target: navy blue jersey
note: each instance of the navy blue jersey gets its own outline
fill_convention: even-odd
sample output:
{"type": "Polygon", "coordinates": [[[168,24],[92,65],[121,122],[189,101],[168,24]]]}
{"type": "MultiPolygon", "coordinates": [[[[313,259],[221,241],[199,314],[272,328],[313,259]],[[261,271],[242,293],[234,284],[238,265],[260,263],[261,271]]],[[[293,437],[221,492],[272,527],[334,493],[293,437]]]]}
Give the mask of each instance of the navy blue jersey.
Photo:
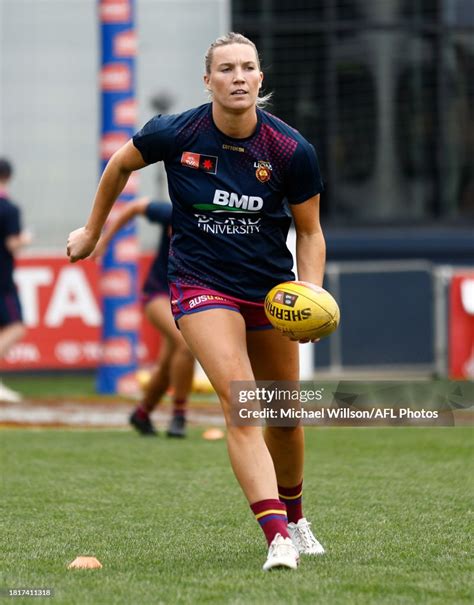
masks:
{"type": "Polygon", "coordinates": [[[0,291],[6,292],[14,289],[13,275],[14,261],[13,257],[6,246],[6,239],[11,236],[19,235],[21,231],[21,219],[19,209],[6,197],[0,196],[0,291]]]}
{"type": "Polygon", "coordinates": [[[172,206],[168,203],[151,201],[148,205],[145,212],[146,218],[151,222],[160,224],[163,227],[162,234],[156,255],[152,263],[143,287],[143,292],[147,294],[155,294],[158,292],[168,292],[168,287],[167,274],[170,243],[170,235],[172,211],[172,206]]]}
{"type": "Polygon", "coordinates": [[[285,243],[291,220],[288,204],[298,204],[321,192],[322,184],[315,150],[298,132],[271,114],[257,109],[257,126],[253,135],[244,139],[233,139],[219,131],[212,120],[212,104],[206,104],[180,114],[152,118],[132,140],[147,164],[163,160],[167,171],[169,192],[173,205],[172,235],[168,277],[170,282],[204,286],[248,300],[262,300],[273,286],[283,281],[295,279],[292,270],[293,259],[285,243]]]}

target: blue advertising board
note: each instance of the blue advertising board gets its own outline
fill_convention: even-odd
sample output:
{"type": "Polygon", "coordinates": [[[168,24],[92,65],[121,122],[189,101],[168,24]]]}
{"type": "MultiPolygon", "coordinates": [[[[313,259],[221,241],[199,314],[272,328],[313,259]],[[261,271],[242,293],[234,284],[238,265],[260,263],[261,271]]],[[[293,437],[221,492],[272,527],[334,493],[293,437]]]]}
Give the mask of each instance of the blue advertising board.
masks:
{"type": "MultiPolygon", "coordinates": [[[[102,358],[98,373],[97,388],[100,393],[126,393],[134,390],[137,363],[138,333],[140,317],[138,306],[138,248],[135,223],[126,226],[116,235],[103,259],[100,286],[103,308],[102,358]]],[[[101,54],[100,77],[101,103],[101,131],[100,150],[101,172],[115,152],[132,137],[136,126],[135,77],[136,38],[134,28],[134,0],[99,0],[98,7],[101,32],[101,54]]],[[[137,179],[133,174],[113,208],[119,208],[131,200],[137,193],[137,179]]]]}

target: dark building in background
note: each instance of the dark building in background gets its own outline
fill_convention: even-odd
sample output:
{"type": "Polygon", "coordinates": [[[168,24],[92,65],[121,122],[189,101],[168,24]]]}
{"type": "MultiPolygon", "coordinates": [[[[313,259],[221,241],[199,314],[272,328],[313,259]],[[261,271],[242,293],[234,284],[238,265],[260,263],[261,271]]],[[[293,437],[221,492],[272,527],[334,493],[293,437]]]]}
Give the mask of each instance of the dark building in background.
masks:
{"type": "Polygon", "coordinates": [[[275,91],[271,110],[302,132],[318,149],[326,190],[322,199],[323,221],[330,240],[330,258],[428,258],[437,262],[474,263],[474,0],[233,0],[233,29],[242,32],[255,41],[262,55],[266,91],[275,91]]]}

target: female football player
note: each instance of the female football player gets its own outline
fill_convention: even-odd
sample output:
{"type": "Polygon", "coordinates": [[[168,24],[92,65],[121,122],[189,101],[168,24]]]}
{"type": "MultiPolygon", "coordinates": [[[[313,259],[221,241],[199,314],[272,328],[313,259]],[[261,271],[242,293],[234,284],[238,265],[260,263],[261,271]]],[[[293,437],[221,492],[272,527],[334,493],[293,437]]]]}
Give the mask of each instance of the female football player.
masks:
{"type": "Polygon", "coordinates": [[[322,185],[315,149],[295,130],[258,106],[263,77],[255,44],[240,34],[231,33],[214,41],[206,55],[204,82],[211,96],[211,102],[177,115],[156,116],[112,157],[103,173],[87,224],[69,235],[67,251],[72,263],[92,253],[110,209],[133,171],[160,160],[165,163],[173,209],[173,230],[168,271],[173,315],[191,351],[200,362],[219,397],[227,424],[227,445],[233,471],[267,539],[270,549],[263,570],[279,567],[296,568],[300,554],[321,554],[325,551],[314,536],[302,510],[304,435],[302,426],[266,428],[265,435],[259,426],[243,426],[233,420],[232,381],[297,380],[299,376],[298,345],[270,327],[262,307],[265,295],[275,284],[294,279],[291,256],[285,242],[292,217],[297,235],[296,256],[299,279],[322,285],[325,260],[325,244],[319,220],[319,197],[322,185]]]}
{"type": "Polygon", "coordinates": [[[150,323],[161,333],[163,340],[158,363],[145,387],[142,400],[130,416],[130,422],[142,435],[153,436],[157,434],[151,420],[150,415],[171,386],[173,393],[173,413],[167,432],[167,436],[181,438],[186,436],[186,405],[192,384],[194,369],[194,359],[173,319],[169,303],[169,290],[167,278],[167,271],[170,239],[171,203],[152,201],[148,196],[128,202],[109,225],[95,248],[93,256],[98,257],[103,255],[116,233],[132,219],[137,216],[145,216],[150,222],[160,224],[163,229],[159,247],[143,286],[142,301],[145,314],[150,323]]]}

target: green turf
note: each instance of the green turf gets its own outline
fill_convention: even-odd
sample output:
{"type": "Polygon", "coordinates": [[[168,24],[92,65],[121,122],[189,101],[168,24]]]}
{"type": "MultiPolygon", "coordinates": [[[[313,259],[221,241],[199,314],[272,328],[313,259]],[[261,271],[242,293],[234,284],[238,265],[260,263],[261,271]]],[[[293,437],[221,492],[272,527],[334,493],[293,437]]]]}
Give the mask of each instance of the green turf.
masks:
{"type": "Polygon", "coordinates": [[[195,429],[185,442],[142,438],[128,431],[7,430],[1,431],[3,523],[0,587],[51,587],[56,591],[51,603],[73,605],[182,603],[249,604],[443,604],[472,603],[470,510],[473,432],[468,428],[426,429],[397,428],[389,429],[307,429],[306,509],[328,554],[322,558],[304,558],[297,572],[277,571],[267,574],[260,570],[266,554],[265,542],[230,471],[224,442],[203,442],[195,429]],[[103,564],[103,570],[68,571],[65,566],[78,555],[95,555],[103,564]]]}
{"type": "Polygon", "coordinates": [[[7,374],[2,376],[5,385],[19,392],[27,397],[56,397],[91,396],[96,394],[95,385],[95,375],[91,373],[84,374],[80,373],[63,373],[59,372],[55,374],[34,375],[26,374],[7,374]]]}
{"type": "MultiPolygon", "coordinates": [[[[17,391],[27,398],[45,398],[50,400],[66,398],[85,399],[97,399],[96,378],[94,373],[59,373],[35,374],[6,374],[1,377],[5,385],[17,391]]],[[[217,399],[214,393],[196,393],[193,399],[210,404],[217,404],[217,399]]],[[[128,399],[117,395],[106,396],[100,395],[101,402],[111,401],[115,403],[119,399],[128,399]]]]}

